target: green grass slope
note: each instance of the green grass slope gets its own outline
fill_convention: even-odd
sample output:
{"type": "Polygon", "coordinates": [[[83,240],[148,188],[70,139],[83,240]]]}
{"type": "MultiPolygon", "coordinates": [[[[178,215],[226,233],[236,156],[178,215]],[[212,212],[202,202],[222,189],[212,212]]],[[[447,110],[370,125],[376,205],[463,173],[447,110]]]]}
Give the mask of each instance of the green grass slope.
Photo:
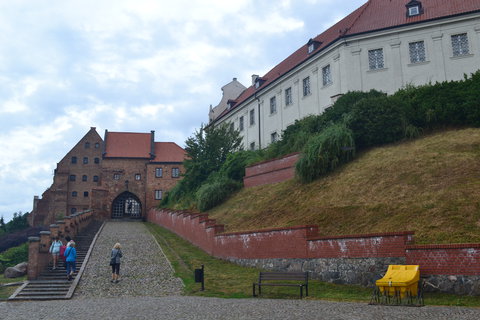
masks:
{"type": "Polygon", "coordinates": [[[309,224],[318,224],[321,236],[398,231],[415,231],[416,243],[451,243],[480,242],[480,129],[460,129],[433,134],[416,140],[374,149],[359,155],[356,159],[333,173],[309,184],[301,184],[296,180],[270,185],[255,187],[241,190],[225,203],[209,211],[210,217],[217,219],[217,223],[226,224],[226,232],[309,224]]]}

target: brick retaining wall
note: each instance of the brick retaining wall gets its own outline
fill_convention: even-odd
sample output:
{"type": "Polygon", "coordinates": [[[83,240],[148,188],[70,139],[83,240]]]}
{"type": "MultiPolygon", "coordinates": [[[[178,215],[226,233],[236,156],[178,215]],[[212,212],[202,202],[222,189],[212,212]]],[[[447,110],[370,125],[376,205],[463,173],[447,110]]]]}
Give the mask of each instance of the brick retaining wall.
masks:
{"type": "Polygon", "coordinates": [[[280,182],[294,178],[295,174],[295,165],[299,157],[299,153],[292,153],[294,154],[287,155],[281,158],[262,162],[245,168],[244,186],[249,187],[280,182]]]}

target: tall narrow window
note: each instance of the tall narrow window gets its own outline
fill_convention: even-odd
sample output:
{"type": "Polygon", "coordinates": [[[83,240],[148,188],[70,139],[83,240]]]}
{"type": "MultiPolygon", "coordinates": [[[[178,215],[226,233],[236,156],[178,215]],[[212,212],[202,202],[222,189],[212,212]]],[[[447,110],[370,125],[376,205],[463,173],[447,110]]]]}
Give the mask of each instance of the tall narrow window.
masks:
{"type": "Polygon", "coordinates": [[[161,200],[162,198],[162,190],[155,190],[155,200],[161,200]]]}
{"type": "Polygon", "coordinates": [[[78,163],[77,162],[77,157],[75,156],[74,155],[71,159],[71,163],[74,164],[78,163]]]}
{"type": "Polygon", "coordinates": [[[384,60],[383,49],[381,48],[379,49],[369,50],[368,53],[369,65],[369,69],[372,70],[380,69],[384,68],[384,60]]]}
{"type": "Polygon", "coordinates": [[[77,191],[73,191],[72,193],[72,197],[77,197],[77,191]]]}
{"type": "Polygon", "coordinates": [[[276,98],[275,96],[270,99],[270,114],[272,114],[276,113],[276,98]]]}
{"type": "Polygon", "coordinates": [[[277,132],[273,132],[271,135],[271,143],[275,143],[278,139],[278,135],[277,132]]]}
{"type": "Polygon", "coordinates": [[[332,83],[332,81],[331,70],[330,65],[328,65],[322,68],[322,74],[323,86],[326,86],[332,83]]]}
{"type": "Polygon", "coordinates": [[[85,148],[87,149],[90,148],[90,142],[86,142],[85,144],[85,148]]]}
{"type": "Polygon", "coordinates": [[[98,182],[99,181],[99,177],[95,175],[94,177],[93,175],[93,182],[98,182]]]}
{"type": "Polygon", "coordinates": [[[468,55],[469,53],[469,46],[467,33],[461,33],[463,34],[452,35],[451,38],[452,46],[453,56],[457,56],[468,55]]]}
{"type": "Polygon", "coordinates": [[[84,197],[88,197],[89,196],[89,192],[87,191],[84,192],[84,197]]]}
{"type": "Polygon", "coordinates": [[[82,181],[86,182],[88,179],[87,175],[83,175],[82,177],[82,181]]]}
{"type": "Polygon", "coordinates": [[[159,178],[163,177],[163,168],[155,168],[155,177],[159,178]]]}
{"type": "Polygon", "coordinates": [[[84,157],[83,160],[83,164],[88,164],[88,157],[84,157]]]}
{"type": "Polygon", "coordinates": [[[179,176],[179,168],[172,168],[172,178],[178,178],[179,176]]]}
{"type": "Polygon", "coordinates": [[[310,95],[311,91],[310,90],[310,78],[308,77],[303,79],[303,96],[307,96],[310,95]]]}
{"type": "Polygon", "coordinates": [[[140,181],[141,179],[141,174],[137,174],[139,173],[135,174],[135,179],[136,181],[140,181]]]}
{"type": "Polygon", "coordinates": [[[244,129],[244,118],[242,115],[239,119],[239,131],[243,131],[244,129]]]}
{"type": "Polygon", "coordinates": [[[256,110],[252,109],[249,114],[250,116],[250,125],[254,125],[255,123],[255,111],[256,110]]]}
{"type": "Polygon", "coordinates": [[[417,63],[426,61],[425,48],[424,41],[419,41],[410,43],[409,44],[410,63],[417,63]]]}
{"type": "Polygon", "coordinates": [[[94,163],[97,164],[101,163],[100,162],[100,159],[97,157],[94,158],[94,163]]]}
{"type": "Polygon", "coordinates": [[[286,106],[287,106],[291,105],[293,101],[292,98],[292,91],[290,86],[289,88],[285,89],[285,102],[286,106]]]}

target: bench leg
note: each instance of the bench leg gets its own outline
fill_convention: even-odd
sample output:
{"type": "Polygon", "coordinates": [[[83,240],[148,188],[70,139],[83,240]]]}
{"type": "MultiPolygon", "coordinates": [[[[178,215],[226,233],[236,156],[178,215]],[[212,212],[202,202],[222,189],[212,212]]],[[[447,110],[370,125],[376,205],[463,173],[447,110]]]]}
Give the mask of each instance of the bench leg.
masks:
{"type": "Polygon", "coordinates": [[[308,284],[305,286],[306,290],[306,296],[310,295],[308,293],[308,284]]]}
{"type": "Polygon", "coordinates": [[[255,288],[255,282],[253,285],[253,297],[256,297],[255,288]]]}
{"type": "Polygon", "coordinates": [[[302,300],[303,296],[303,286],[300,286],[300,297],[302,300]]]}

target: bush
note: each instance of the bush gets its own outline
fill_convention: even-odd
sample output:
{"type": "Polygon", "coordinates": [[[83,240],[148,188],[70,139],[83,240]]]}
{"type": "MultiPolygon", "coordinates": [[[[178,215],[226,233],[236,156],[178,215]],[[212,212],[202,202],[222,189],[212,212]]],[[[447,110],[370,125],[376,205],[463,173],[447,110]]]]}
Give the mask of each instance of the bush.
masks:
{"type": "Polygon", "coordinates": [[[4,272],[6,268],[14,266],[22,262],[28,261],[28,243],[24,243],[24,244],[11,248],[5,251],[0,254],[0,272],[4,272]]]}
{"type": "Polygon", "coordinates": [[[226,160],[223,164],[219,171],[220,175],[232,180],[237,181],[242,181],[245,174],[245,167],[256,162],[260,162],[262,159],[261,154],[257,151],[240,151],[228,155],[226,160]]]}
{"type": "Polygon", "coordinates": [[[211,179],[214,181],[208,181],[202,185],[199,189],[196,194],[197,202],[197,208],[201,211],[205,211],[210,209],[221,203],[227,199],[231,194],[242,187],[242,184],[233,180],[222,177],[211,179]]]}
{"type": "Polygon", "coordinates": [[[336,124],[329,127],[320,133],[315,135],[309,140],[301,157],[296,165],[296,173],[302,182],[310,182],[323,175],[333,170],[340,165],[349,161],[355,155],[355,145],[352,131],[344,126],[336,124]]]}
{"type": "Polygon", "coordinates": [[[388,97],[385,96],[373,98],[363,99],[356,104],[347,125],[353,132],[355,139],[355,143],[358,149],[362,149],[367,147],[380,145],[385,143],[389,143],[397,141],[405,137],[406,120],[405,120],[403,103],[397,97],[388,97]]]}

